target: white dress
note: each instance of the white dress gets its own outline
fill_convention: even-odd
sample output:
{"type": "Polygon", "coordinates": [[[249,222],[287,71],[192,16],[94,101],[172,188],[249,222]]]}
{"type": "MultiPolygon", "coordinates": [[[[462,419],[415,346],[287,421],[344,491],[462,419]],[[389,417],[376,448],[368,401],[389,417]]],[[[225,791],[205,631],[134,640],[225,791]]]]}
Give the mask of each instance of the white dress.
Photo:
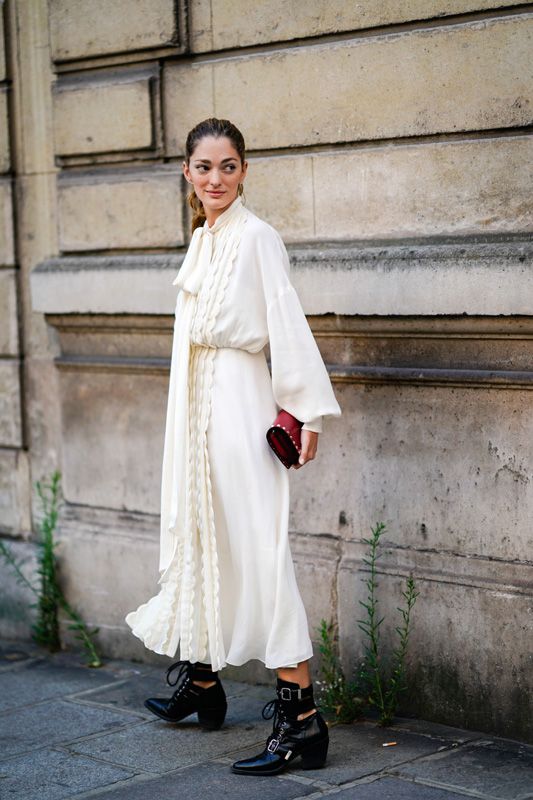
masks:
{"type": "Polygon", "coordinates": [[[288,472],[269,448],[264,434],[282,407],[313,429],[320,432],[322,415],[341,415],[326,370],[295,291],[289,280],[289,258],[277,231],[248,211],[238,198],[212,225],[197,229],[175,283],[181,287],[177,299],[163,458],[159,593],[126,616],[126,622],[150,650],[175,657],[179,646],[179,659],[212,663],[213,670],[259,658],[270,669],[295,665],[313,656],[305,609],[296,583],[288,536],[289,493],[288,472]],[[269,343],[272,375],[269,371],[265,351],[269,343]]]}

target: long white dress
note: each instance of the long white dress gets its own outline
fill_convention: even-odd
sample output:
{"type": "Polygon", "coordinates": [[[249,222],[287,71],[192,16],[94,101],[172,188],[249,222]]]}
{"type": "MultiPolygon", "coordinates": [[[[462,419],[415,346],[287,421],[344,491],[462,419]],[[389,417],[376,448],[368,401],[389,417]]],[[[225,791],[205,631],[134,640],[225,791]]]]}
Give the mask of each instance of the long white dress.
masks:
{"type": "Polygon", "coordinates": [[[212,663],[213,670],[259,658],[270,669],[292,666],[313,656],[305,611],[296,582],[288,537],[289,489],[288,472],[269,448],[264,434],[282,407],[313,429],[320,432],[322,415],[341,415],[325,366],[289,277],[289,258],[278,232],[245,208],[239,197],[209,228],[206,223],[195,231],[185,260],[174,283],[181,287],[177,297],[161,485],[160,592],[125,617],[134,634],[152,651],[175,657],[179,646],[179,659],[212,663]],[[266,360],[265,345],[270,344],[271,375],[266,360]]]}

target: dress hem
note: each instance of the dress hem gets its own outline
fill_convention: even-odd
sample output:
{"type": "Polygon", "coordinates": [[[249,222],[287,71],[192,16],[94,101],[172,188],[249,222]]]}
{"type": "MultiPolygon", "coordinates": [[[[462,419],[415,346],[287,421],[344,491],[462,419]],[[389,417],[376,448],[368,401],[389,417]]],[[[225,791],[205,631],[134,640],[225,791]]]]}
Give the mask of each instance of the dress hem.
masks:
{"type": "Polygon", "coordinates": [[[293,660],[288,659],[289,663],[285,662],[284,664],[275,666],[267,664],[265,660],[257,656],[252,656],[238,663],[227,661],[224,666],[242,666],[248,663],[249,661],[254,660],[260,661],[264,665],[266,669],[276,670],[279,669],[294,668],[300,663],[309,660],[313,655],[313,651],[308,655],[299,656],[293,660]]]}
{"type": "MultiPolygon", "coordinates": [[[[250,656],[241,661],[232,661],[226,660],[224,664],[217,669],[221,670],[228,666],[234,666],[239,667],[244,665],[253,660],[259,661],[268,669],[274,670],[288,668],[292,668],[296,665],[302,662],[310,659],[313,655],[312,647],[309,655],[300,655],[293,659],[287,659],[287,663],[280,665],[273,665],[267,664],[266,660],[258,656],[250,656]]],[[[161,648],[157,649],[154,647],[148,647],[145,642],[144,638],[127,622],[132,634],[143,643],[144,647],[152,652],[172,658],[175,658],[179,649],[179,645],[174,654],[170,655],[161,648]]]]}

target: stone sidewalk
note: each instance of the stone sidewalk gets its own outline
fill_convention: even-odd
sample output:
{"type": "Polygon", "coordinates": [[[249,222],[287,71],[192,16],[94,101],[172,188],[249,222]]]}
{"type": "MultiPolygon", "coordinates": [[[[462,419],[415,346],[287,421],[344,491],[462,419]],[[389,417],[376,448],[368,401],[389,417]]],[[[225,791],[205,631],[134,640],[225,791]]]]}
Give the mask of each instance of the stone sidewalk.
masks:
{"type": "Polygon", "coordinates": [[[0,646],[0,799],[59,800],[66,798],[108,798],[112,800],[211,800],[225,795],[233,800],[248,799],[252,793],[260,800],[304,798],[313,800],[331,795],[340,800],[453,800],[470,796],[487,800],[525,800],[533,797],[533,747],[483,734],[415,720],[399,719],[393,728],[381,729],[371,722],[331,726],[330,752],[325,770],[303,771],[296,761],[289,770],[276,777],[253,777],[233,775],[229,767],[234,760],[261,750],[272,724],[261,719],[262,705],[274,696],[271,688],[224,680],[229,703],[226,722],[218,732],[203,732],[193,718],[173,726],[156,718],[142,706],[146,696],[170,694],[161,667],[115,660],[96,670],[85,667],[80,653],[60,653],[53,656],[27,642],[4,642],[0,646]],[[397,743],[384,748],[385,742],[397,743]]]}

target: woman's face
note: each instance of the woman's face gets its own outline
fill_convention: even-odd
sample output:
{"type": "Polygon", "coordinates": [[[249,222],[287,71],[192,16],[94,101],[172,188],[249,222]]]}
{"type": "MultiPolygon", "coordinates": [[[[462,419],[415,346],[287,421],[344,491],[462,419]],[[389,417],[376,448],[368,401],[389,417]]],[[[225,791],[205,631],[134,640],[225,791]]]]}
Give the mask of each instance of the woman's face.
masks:
{"type": "Polygon", "coordinates": [[[231,205],[237,196],[239,183],[243,182],[247,169],[247,162],[242,162],[230,139],[223,137],[206,136],[200,140],[192,154],[188,164],[184,161],[183,168],[185,177],[193,186],[197,196],[203,205],[208,225],[211,226],[220,214],[231,205]]]}

